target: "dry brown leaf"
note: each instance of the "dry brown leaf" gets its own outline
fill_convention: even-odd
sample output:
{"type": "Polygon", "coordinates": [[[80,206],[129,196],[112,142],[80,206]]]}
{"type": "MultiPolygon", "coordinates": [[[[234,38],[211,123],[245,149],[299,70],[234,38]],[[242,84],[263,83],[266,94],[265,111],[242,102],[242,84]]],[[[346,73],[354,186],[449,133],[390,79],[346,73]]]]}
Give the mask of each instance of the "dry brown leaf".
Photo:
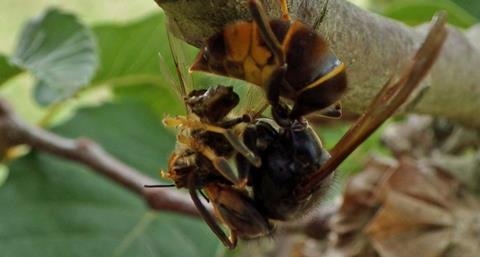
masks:
{"type": "Polygon", "coordinates": [[[452,235],[451,231],[445,230],[417,231],[413,230],[407,233],[403,233],[390,238],[380,238],[377,240],[372,241],[372,243],[381,257],[414,257],[418,256],[425,257],[441,257],[449,245],[452,235]]]}
{"type": "Polygon", "coordinates": [[[328,257],[338,256],[349,257],[365,256],[398,257],[424,256],[429,257],[450,257],[479,256],[469,254],[480,253],[480,214],[480,201],[458,186],[458,182],[426,163],[402,158],[394,167],[392,163],[381,165],[376,161],[368,162],[373,167],[367,167],[365,171],[351,178],[340,210],[332,219],[331,246],[326,255],[328,257]]]}
{"type": "Polygon", "coordinates": [[[390,191],[383,205],[372,219],[370,223],[366,226],[365,233],[376,238],[384,238],[406,231],[426,228],[434,226],[437,227],[448,227],[453,225],[453,216],[446,210],[430,204],[416,198],[411,197],[394,191],[390,191]]]}
{"type": "MultiPolygon", "coordinates": [[[[429,175],[421,170],[419,166],[420,162],[414,162],[411,160],[404,158],[400,162],[396,171],[392,173],[384,183],[381,192],[393,190],[401,192],[433,203],[442,206],[447,207],[451,205],[451,200],[448,194],[451,194],[452,184],[447,184],[434,176],[438,175],[434,173],[429,175]]],[[[381,194],[378,198],[382,198],[381,194]]]]}

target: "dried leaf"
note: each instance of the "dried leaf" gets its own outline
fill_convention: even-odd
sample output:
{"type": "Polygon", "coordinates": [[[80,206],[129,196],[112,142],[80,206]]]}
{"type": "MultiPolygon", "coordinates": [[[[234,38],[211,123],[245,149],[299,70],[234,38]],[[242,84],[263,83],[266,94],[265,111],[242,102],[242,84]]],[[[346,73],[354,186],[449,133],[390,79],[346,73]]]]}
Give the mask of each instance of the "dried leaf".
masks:
{"type": "Polygon", "coordinates": [[[371,237],[382,238],[388,237],[404,231],[419,229],[427,229],[430,227],[448,227],[453,225],[453,216],[446,210],[430,204],[416,198],[411,197],[394,191],[390,191],[385,202],[370,223],[366,228],[365,233],[369,234],[371,237]]]}
{"type": "Polygon", "coordinates": [[[330,257],[338,256],[347,257],[370,256],[389,257],[409,257],[413,256],[444,257],[477,256],[480,251],[480,201],[458,186],[459,183],[427,163],[402,158],[398,163],[392,162],[382,163],[370,162],[365,171],[351,178],[345,194],[343,203],[337,214],[332,218],[330,247],[325,256],[330,257]]]}
{"type": "Polygon", "coordinates": [[[386,238],[379,238],[371,242],[376,250],[377,250],[381,257],[410,257],[414,256],[431,257],[441,257],[449,245],[452,237],[451,231],[446,230],[418,231],[413,230],[407,233],[400,234],[394,237],[386,238]]]}
{"type": "Polygon", "coordinates": [[[382,191],[391,190],[399,191],[411,196],[417,197],[441,206],[447,207],[451,205],[451,199],[448,198],[453,186],[433,176],[437,174],[435,174],[428,176],[419,169],[419,162],[415,163],[406,159],[403,159],[397,169],[388,179],[384,184],[382,191]]]}

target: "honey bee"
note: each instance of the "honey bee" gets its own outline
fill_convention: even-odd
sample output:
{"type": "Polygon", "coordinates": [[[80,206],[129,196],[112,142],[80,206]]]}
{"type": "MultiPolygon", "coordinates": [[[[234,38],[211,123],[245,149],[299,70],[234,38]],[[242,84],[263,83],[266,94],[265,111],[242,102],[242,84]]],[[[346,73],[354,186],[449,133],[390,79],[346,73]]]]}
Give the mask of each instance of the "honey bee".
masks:
{"type": "Polygon", "coordinates": [[[258,1],[250,0],[249,5],[253,21],[239,21],[225,26],[223,30],[209,38],[197,57],[190,69],[194,71],[203,71],[242,79],[259,86],[265,90],[267,98],[272,107],[274,116],[286,116],[291,120],[316,111],[324,110],[324,116],[339,117],[341,113],[340,98],[347,88],[346,66],[334,55],[324,38],[310,27],[299,21],[290,21],[286,0],[278,0],[283,14],[281,19],[269,19],[258,1]],[[287,112],[280,100],[280,96],[294,103],[292,110],[287,112]]]}
{"type": "Polygon", "coordinates": [[[177,137],[177,146],[168,163],[168,172],[163,176],[172,180],[178,188],[188,188],[191,198],[204,219],[226,246],[232,248],[236,245],[237,235],[244,239],[254,238],[268,234],[272,229],[270,222],[257,209],[246,188],[248,174],[244,173],[241,167],[248,166],[256,167],[261,165],[260,159],[245,146],[242,140],[234,131],[239,126],[240,131],[245,127],[243,123],[250,123],[250,118],[244,115],[240,117],[229,119],[228,115],[238,103],[239,97],[231,88],[219,85],[200,90],[192,90],[185,99],[190,112],[186,117],[164,118],[165,126],[173,126],[180,127],[180,131],[177,137]],[[212,204],[217,219],[213,217],[198,198],[197,194],[198,190],[204,192],[205,196],[212,204]],[[218,224],[217,218],[225,224],[232,230],[228,238],[218,224]],[[234,160],[233,165],[227,160],[234,160]]]}
{"type": "MultiPolygon", "coordinates": [[[[178,144],[169,162],[166,177],[174,181],[175,185],[180,188],[187,188],[195,205],[203,218],[213,231],[228,248],[234,248],[237,243],[237,238],[250,239],[261,237],[271,234],[277,221],[289,221],[304,215],[309,209],[317,204],[338,165],[403,104],[429,70],[438,55],[446,37],[445,14],[439,14],[424,42],[411,61],[402,72],[397,80],[391,79],[377,95],[363,114],[330,152],[324,149],[317,135],[303,115],[292,115],[299,102],[295,102],[292,112],[279,102],[272,102],[270,97],[259,100],[257,106],[232,117],[234,108],[241,101],[248,101],[239,97],[232,88],[218,85],[203,89],[191,89],[185,82],[176,87],[185,103],[188,115],[164,119],[165,125],[179,127],[178,144]],[[213,216],[199,198],[198,192],[203,193],[212,204],[215,216],[213,216]],[[260,117],[267,99],[272,105],[272,118],[260,117]],[[230,236],[226,235],[219,223],[225,224],[230,230],[230,236]]],[[[262,21],[254,17],[266,17],[256,1],[250,1],[255,22],[259,28],[262,21]]],[[[176,60],[177,72],[182,78],[183,74],[176,60]]],[[[172,52],[177,53],[174,49],[176,44],[171,44],[172,52]]],[[[314,111],[315,105],[309,109],[314,111]]],[[[248,87],[252,90],[257,87],[248,87]]]]}
{"type": "MultiPolygon", "coordinates": [[[[165,126],[179,128],[176,147],[169,160],[167,172],[162,172],[163,177],[172,180],[177,188],[187,188],[190,195],[201,216],[213,231],[228,248],[236,247],[237,237],[244,239],[249,239],[267,235],[272,231],[273,227],[269,221],[256,207],[247,187],[249,175],[243,167],[261,167],[261,158],[244,144],[243,134],[247,127],[251,126],[265,108],[267,102],[261,98],[254,100],[254,95],[258,95],[254,88],[249,88],[245,94],[252,102],[246,103],[243,108],[239,106],[240,100],[239,96],[232,87],[217,85],[204,88],[195,88],[184,67],[185,58],[182,54],[183,50],[177,47],[183,43],[169,33],[170,46],[178,77],[178,84],[173,78],[168,79],[184,103],[186,111],[186,116],[167,117],[162,120],[165,126]],[[213,207],[214,216],[199,198],[199,193],[207,199],[213,207]],[[218,223],[224,223],[230,230],[230,236],[227,235],[218,223]]],[[[149,185],[146,187],[169,187],[169,185],[149,185]]],[[[169,28],[175,28],[175,23],[170,21],[169,28]]],[[[167,67],[163,61],[162,67],[167,67]]],[[[165,76],[170,73],[164,71],[165,76]]]]}

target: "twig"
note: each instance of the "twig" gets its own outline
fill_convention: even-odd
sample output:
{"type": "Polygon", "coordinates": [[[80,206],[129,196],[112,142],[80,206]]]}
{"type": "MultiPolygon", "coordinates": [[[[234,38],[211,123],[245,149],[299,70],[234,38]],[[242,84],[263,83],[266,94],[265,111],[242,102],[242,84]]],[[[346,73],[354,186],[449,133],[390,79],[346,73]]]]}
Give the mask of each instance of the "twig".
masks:
{"type": "Polygon", "coordinates": [[[159,182],[147,176],[141,174],[140,172],[116,159],[108,153],[100,146],[94,142],[88,139],[79,139],[75,140],[64,138],[42,129],[29,125],[18,117],[10,108],[5,100],[0,99],[0,146],[5,149],[0,149],[0,153],[4,151],[8,147],[25,144],[37,150],[47,152],[85,165],[100,174],[103,175],[142,197],[153,210],[165,210],[188,215],[198,217],[198,212],[190,199],[185,195],[177,191],[161,189],[145,188],[144,185],[153,184],[159,184],[159,182]]]}

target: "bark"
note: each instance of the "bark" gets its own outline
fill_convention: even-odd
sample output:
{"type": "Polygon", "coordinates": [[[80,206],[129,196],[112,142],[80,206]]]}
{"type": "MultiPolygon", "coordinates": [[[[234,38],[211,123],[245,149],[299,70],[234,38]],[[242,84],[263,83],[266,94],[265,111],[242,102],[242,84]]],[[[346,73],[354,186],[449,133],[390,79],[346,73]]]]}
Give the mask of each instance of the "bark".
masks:
{"type": "MultiPolygon", "coordinates": [[[[289,0],[290,13],[293,19],[299,19],[308,24],[325,37],[337,55],[348,67],[349,89],[342,100],[346,110],[359,113],[363,111],[374,96],[391,76],[397,74],[398,70],[410,59],[428,31],[428,25],[423,25],[415,28],[409,27],[401,23],[361,9],[344,0],[289,0]]],[[[464,32],[449,26],[449,36],[440,56],[412,102],[405,109],[410,112],[441,116],[474,128],[480,128],[480,121],[475,113],[480,106],[480,74],[477,70],[480,65],[480,26],[475,26],[464,32]]],[[[198,47],[210,36],[221,29],[223,25],[239,19],[249,19],[249,14],[245,0],[156,0],[168,16],[178,23],[181,35],[186,41],[198,47]]],[[[265,0],[264,4],[271,17],[279,17],[279,8],[275,5],[276,0],[265,0]]]]}

